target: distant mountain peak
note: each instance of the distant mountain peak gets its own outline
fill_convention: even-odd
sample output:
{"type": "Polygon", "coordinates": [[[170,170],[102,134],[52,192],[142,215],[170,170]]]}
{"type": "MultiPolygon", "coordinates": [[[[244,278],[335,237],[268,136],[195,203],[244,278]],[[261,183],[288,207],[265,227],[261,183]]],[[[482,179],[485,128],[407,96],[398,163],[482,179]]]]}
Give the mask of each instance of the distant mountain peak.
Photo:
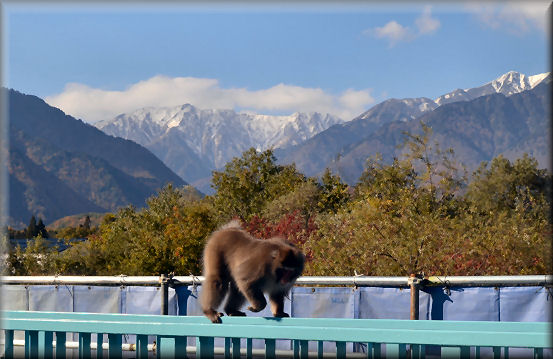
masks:
{"type": "Polygon", "coordinates": [[[466,89],[458,88],[441,96],[435,100],[423,97],[398,99],[390,98],[375,105],[351,121],[330,128],[318,134],[300,145],[278,153],[281,164],[294,163],[301,172],[310,176],[321,174],[325,168],[330,167],[351,183],[355,182],[363,170],[366,159],[378,152],[388,156],[397,155],[396,146],[402,142],[402,131],[407,130],[412,133],[419,126],[418,119],[426,121],[432,120],[433,129],[444,146],[455,147],[457,155],[469,164],[478,164],[480,160],[489,160],[500,152],[493,152],[500,148],[504,149],[506,154],[519,154],[528,149],[537,156],[542,164],[547,157],[543,153],[548,153],[547,140],[548,136],[544,125],[549,120],[542,113],[550,107],[545,103],[544,88],[540,89],[541,84],[551,83],[550,73],[527,76],[515,71],[511,71],[479,87],[466,89]],[[489,120],[490,113],[496,115],[497,121],[493,123],[494,128],[491,133],[485,121],[489,120]],[[534,99],[526,103],[522,101],[512,101],[511,96],[521,99],[534,99]],[[472,131],[471,124],[477,124],[482,130],[472,131]],[[463,115],[456,112],[460,108],[466,109],[467,113],[463,115]],[[476,99],[489,95],[489,102],[476,99]],[[509,108],[499,108],[502,104],[509,104],[509,108]],[[506,98],[493,95],[501,92],[506,98]],[[441,106],[450,103],[459,103],[459,105],[441,106]],[[520,130],[521,126],[527,126],[526,130],[520,130]],[[485,107],[487,103],[491,104],[489,109],[485,107]]]}
{"type": "Polygon", "coordinates": [[[509,71],[509,72],[490,82],[497,93],[504,93],[509,94],[518,93],[531,88],[531,86],[526,75],[520,73],[515,71],[509,71]]]}
{"type": "Polygon", "coordinates": [[[441,96],[435,100],[436,104],[441,105],[454,102],[463,101],[469,101],[479,97],[495,93],[500,93],[506,96],[508,96],[528,90],[532,89],[544,80],[550,74],[549,72],[536,75],[530,76],[514,71],[510,71],[497,78],[479,87],[464,89],[457,89],[441,96]]]}
{"type": "Polygon", "coordinates": [[[172,107],[144,108],[126,114],[122,114],[112,119],[96,123],[96,127],[111,135],[135,141],[149,149],[185,180],[193,182],[209,175],[211,170],[221,168],[234,157],[240,156],[242,152],[251,147],[261,150],[269,148],[284,148],[298,144],[335,124],[344,123],[342,119],[332,115],[313,112],[308,113],[296,112],[290,115],[267,115],[248,112],[239,112],[229,109],[201,109],[189,104],[184,104],[172,107]],[[201,162],[203,167],[195,173],[187,169],[189,165],[179,158],[201,162]]]}

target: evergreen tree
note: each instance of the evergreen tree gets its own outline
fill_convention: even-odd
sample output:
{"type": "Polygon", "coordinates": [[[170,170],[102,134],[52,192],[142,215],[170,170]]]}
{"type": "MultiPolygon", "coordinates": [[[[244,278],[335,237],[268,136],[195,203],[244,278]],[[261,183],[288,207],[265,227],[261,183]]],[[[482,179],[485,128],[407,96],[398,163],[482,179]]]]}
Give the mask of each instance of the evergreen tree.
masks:
{"type": "Polygon", "coordinates": [[[85,230],[89,231],[90,229],[91,221],[89,215],[87,215],[84,222],[83,226],[85,230]]]}
{"type": "Polygon", "coordinates": [[[48,238],[49,236],[46,230],[46,228],[41,218],[40,217],[38,223],[36,227],[37,228],[37,232],[35,236],[38,235],[39,235],[43,238],[48,238]]]}
{"type": "Polygon", "coordinates": [[[347,184],[343,183],[338,175],[333,175],[329,168],[326,169],[321,179],[321,197],[318,206],[321,212],[335,212],[349,201],[350,197],[347,184]]]}
{"type": "Polygon", "coordinates": [[[27,238],[34,238],[38,234],[37,227],[36,219],[34,215],[32,215],[29,225],[27,228],[27,238]]]}

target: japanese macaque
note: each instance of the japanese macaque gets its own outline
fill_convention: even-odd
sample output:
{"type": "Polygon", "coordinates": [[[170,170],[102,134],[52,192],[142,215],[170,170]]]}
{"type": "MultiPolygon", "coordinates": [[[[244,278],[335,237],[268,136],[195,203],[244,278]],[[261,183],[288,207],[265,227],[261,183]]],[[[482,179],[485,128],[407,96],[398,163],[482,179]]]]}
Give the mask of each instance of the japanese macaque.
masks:
{"type": "Polygon", "coordinates": [[[248,310],[258,312],[264,309],[267,304],[264,293],[268,294],[272,314],[276,317],[289,317],[284,311],[284,299],[296,280],[303,271],[305,258],[302,252],[292,244],[280,238],[273,238],[265,240],[258,239],[253,237],[241,229],[238,221],[232,221],[210,236],[204,250],[203,261],[205,278],[201,293],[201,304],[203,312],[213,323],[221,323],[220,317],[224,315],[217,310],[228,292],[228,297],[224,306],[224,312],[230,316],[245,316],[246,314],[240,310],[246,299],[250,304],[248,310]]]}

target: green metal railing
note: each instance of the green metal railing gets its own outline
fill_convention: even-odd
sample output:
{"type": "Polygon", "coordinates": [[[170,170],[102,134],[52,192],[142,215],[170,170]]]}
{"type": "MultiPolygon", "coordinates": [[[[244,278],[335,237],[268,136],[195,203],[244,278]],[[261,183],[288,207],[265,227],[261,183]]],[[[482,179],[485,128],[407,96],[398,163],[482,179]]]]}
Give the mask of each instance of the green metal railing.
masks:
{"type": "Polygon", "coordinates": [[[543,357],[543,349],[552,347],[550,340],[552,332],[549,323],[527,322],[439,321],[427,321],[364,319],[282,318],[222,317],[223,324],[214,324],[204,317],[46,312],[14,311],[4,311],[2,325],[5,335],[4,358],[14,358],[14,333],[22,330],[25,334],[24,352],[26,358],[64,358],[66,354],[66,339],[68,333],[78,333],[78,343],[79,358],[103,357],[104,350],[92,350],[103,347],[104,333],[108,338],[107,352],[110,358],[122,358],[122,335],[136,335],[136,358],[148,358],[148,336],[156,337],[156,356],[163,358],[186,356],[188,337],[196,338],[196,348],[188,348],[198,358],[212,358],[217,353],[214,338],[224,338],[224,347],[221,351],[221,358],[253,357],[252,339],[263,339],[265,344],[262,355],[267,358],[277,358],[276,339],[292,340],[293,346],[291,353],[294,358],[327,357],[327,353],[323,353],[323,342],[334,342],[336,346],[334,357],[346,358],[346,343],[364,343],[367,349],[362,355],[367,358],[406,358],[424,358],[427,346],[440,346],[441,357],[456,358],[480,357],[481,347],[492,347],[495,358],[508,358],[510,348],[532,348],[535,359],[543,357]],[[309,342],[316,342],[317,351],[312,353],[308,349],[309,342]],[[241,338],[246,338],[246,348],[241,348],[241,338]],[[93,344],[91,334],[98,334],[93,344]]]}

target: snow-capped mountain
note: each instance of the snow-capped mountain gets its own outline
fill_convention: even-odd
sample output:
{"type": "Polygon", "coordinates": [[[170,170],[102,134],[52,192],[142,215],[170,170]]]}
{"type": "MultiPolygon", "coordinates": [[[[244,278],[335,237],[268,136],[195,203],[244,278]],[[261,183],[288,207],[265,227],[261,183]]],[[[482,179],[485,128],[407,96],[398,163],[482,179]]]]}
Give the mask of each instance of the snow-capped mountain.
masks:
{"type": "Polygon", "coordinates": [[[330,114],[310,113],[297,113],[287,116],[275,116],[236,112],[232,110],[200,109],[188,104],[180,106],[163,108],[144,108],[128,114],[121,114],[113,119],[99,122],[96,126],[108,134],[132,140],[148,148],[186,181],[192,182],[210,175],[211,170],[221,168],[231,159],[251,147],[261,150],[273,147],[284,148],[301,143],[316,134],[335,124],[344,122],[339,118],[330,114]],[[196,162],[193,169],[186,159],[196,162]]]}
{"type": "Polygon", "coordinates": [[[481,86],[467,89],[456,89],[433,100],[425,97],[397,99],[393,98],[384,101],[374,106],[353,120],[360,120],[367,121],[374,125],[381,125],[393,121],[398,121],[407,122],[417,118],[426,113],[434,110],[440,106],[449,103],[472,100],[482,96],[498,93],[508,96],[528,90],[532,89],[550,76],[550,72],[529,76],[514,71],[510,71],[496,79],[481,86]]]}
{"type": "MultiPolygon", "coordinates": [[[[444,104],[464,102],[475,100],[480,97],[500,93],[509,96],[534,89],[540,84],[551,80],[550,73],[528,76],[515,72],[509,72],[490,82],[479,87],[464,90],[458,89],[433,100],[425,97],[397,99],[393,98],[384,101],[377,104],[351,121],[335,125],[305,141],[301,145],[285,150],[279,150],[276,154],[278,159],[283,163],[295,163],[298,169],[307,176],[314,176],[320,174],[327,167],[336,168],[338,161],[342,173],[348,172],[353,174],[349,177],[356,179],[362,169],[365,159],[374,153],[375,148],[361,150],[359,149],[367,138],[384,127],[394,124],[395,128],[412,123],[417,124],[420,117],[429,115],[439,109],[444,104]],[[359,150],[357,157],[354,162],[352,151],[357,146],[359,150]],[[346,158],[349,152],[351,156],[346,158]]],[[[397,139],[402,137],[400,132],[387,131],[389,135],[397,139]]],[[[377,152],[385,149],[377,148],[377,152]]]]}
{"type": "Polygon", "coordinates": [[[457,89],[441,96],[434,101],[439,105],[461,101],[469,101],[479,97],[495,93],[500,93],[509,96],[533,88],[544,80],[550,73],[544,73],[532,76],[528,76],[515,71],[511,71],[496,79],[479,87],[467,89],[457,89]]]}
{"type": "Polygon", "coordinates": [[[381,125],[395,120],[406,122],[416,118],[426,112],[432,111],[439,106],[435,101],[425,97],[415,98],[396,99],[394,98],[381,102],[359,116],[355,120],[368,120],[377,125],[381,125]]]}
{"type": "Polygon", "coordinates": [[[443,95],[434,100],[424,97],[386,100],[374,106],[354,119],[346,122],[332,115],[316,113],[297,113],[287,116],[275,116],[236,112],[232,110],[199,109],[190,104],[164,108],[145,108],[94,124],[100,129],[109,134],[132,140],[148,148],[176,173],[202,191],[209,192],[209,180],[212,170],[221,168],[231,159],[251,147],[262,150],[272,147],[278,149],[277,156],[283,163],[295,162],[299,170],[308,175],[316,174],[349,145],[364,138],[380,127],[394,121],[409,122],[435,110],[442,105],[454,102],[470,101],[479,97],[495,93],[501,93],[507,96],[532,89],[549,77],[550,73],[529,76],[511,71],[482,86],[466,89],[458,89],[443,95]]]}

